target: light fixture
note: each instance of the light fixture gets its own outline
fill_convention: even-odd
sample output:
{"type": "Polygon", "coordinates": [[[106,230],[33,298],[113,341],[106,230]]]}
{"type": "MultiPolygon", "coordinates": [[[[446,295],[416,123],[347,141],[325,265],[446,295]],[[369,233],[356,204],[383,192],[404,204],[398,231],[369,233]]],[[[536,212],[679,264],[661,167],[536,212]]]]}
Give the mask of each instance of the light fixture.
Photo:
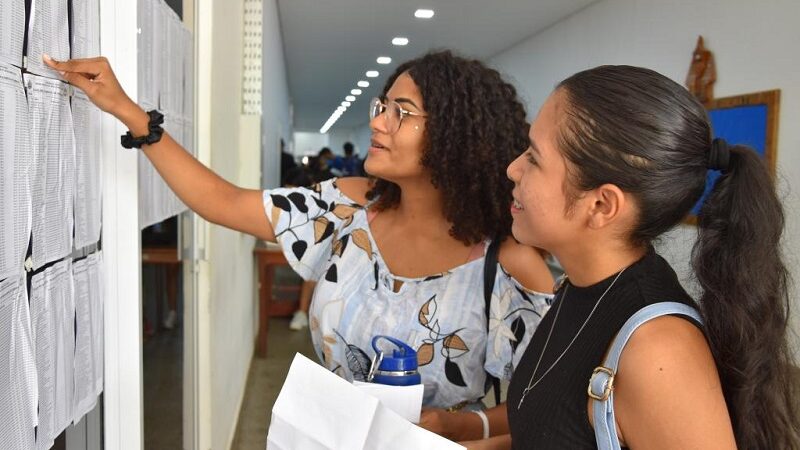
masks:
{"type": "Polygon", "coordinates": [[[343,101],[341,104],[341,106],[347,107],[351,106],[351,103],[348,101],[343,101]]]}
{"type": "Polygon", "coordinates": [[[370,78],[374,78],[379,76],[379,72],[374,70],[371,70],[366,72],[366,76],[370,78]]]}
{"type": "Polygon", "coordinates": [[[403,46],[407,45],[409,41],[407,38],[403,37],[396,37],[391,40],[393,45],[398,46],[403,46]]]}
{"type": "Polygon", "coordinates": [[[303,156],[301,161],[303,165],[308,165],[309,159],[309,157],[307,156],[303,156]]]}
{"type": "Polygon", "coordinates": [[[357,82],[357,84],[358,86],[364,88],[369,87],[370,83],[367,81],[361,80],[357,82]]]}
{"type": "Polygon", "coordinates": [[[361,89],[353,89],[350,91],[352,95],[356,95],[357,96],[363,93],[361,89]]]}
{"type": "Polygon", "coordinates": [[[356,97],[352,95],[349,95],[345,97],[345,100],[349,102],[354,102],[356,99],[356,97]]]}
{"type": "Polygon", "coordinates": [[[390,57],[383,56],[379,56],[376,60],[378,64],[390,64],[392,60],[390,57]]]}
{"type": "Polygon", "coordinates": [[[432,18],[435,14],[433,10],[427,9],[419,9],[415,11],[414,16],[417,18],[428,19],[432,18]]]}

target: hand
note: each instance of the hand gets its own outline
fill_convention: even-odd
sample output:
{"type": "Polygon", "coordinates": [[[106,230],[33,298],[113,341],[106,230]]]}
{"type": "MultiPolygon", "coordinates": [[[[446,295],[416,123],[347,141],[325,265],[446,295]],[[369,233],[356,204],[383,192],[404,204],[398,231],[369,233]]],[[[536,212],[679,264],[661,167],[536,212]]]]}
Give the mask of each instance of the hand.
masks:
{"type": "Polygon", "coordinates": [[[423,408],[421,412],[419,426],[449,439],[454,440],[457,432],[454,414],[443,409],[429,408],[423,408]]]}
{"type": "Polygon", "coordinates": [[[47,55],[43,55],[42,60],[51,68],[59,72],[66,81],[82,90],[94,104],[102,110],[112,114],[124,123],[132,117],[138,115],[141,110],[127,95],[120,85],[107,59],[103,57],[84,59],[77,59],[60,62],[54,60],[47,55]]]}

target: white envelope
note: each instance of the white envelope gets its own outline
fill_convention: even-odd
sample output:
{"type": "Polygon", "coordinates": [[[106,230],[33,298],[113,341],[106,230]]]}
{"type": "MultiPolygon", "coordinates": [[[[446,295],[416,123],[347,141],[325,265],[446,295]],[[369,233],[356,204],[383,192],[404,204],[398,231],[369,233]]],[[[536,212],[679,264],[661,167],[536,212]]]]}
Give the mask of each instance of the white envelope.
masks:
{"type": "Polygon", "coordinates": [[[465,449],[462,446],[414,425],[380,403],[378,399],[366,393],[300,354],[296,354],[284,384],[273,408],[267,439],[267,450],[323,450],[350,450],[369,449],[406,450],[410,448],[441,449],[448,450],[465,449]]]}

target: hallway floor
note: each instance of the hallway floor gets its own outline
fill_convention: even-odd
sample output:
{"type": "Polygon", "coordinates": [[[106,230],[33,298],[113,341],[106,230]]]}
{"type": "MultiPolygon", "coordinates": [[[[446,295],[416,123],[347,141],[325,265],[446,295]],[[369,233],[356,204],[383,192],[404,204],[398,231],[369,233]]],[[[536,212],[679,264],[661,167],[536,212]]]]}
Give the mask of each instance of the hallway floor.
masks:
{"type": "Polygon", "coordinates": [[[237,429],[232,446],[232,450],[264,450],[266,446],[266,438],[272,407],[282,386],[295,353],[299,352],[316,361],[309,330],[291,331],[288,327],[291,317],[271,319],[268,340],[267,358],[263,359],[254,356],[252,361],[237,429]]]}

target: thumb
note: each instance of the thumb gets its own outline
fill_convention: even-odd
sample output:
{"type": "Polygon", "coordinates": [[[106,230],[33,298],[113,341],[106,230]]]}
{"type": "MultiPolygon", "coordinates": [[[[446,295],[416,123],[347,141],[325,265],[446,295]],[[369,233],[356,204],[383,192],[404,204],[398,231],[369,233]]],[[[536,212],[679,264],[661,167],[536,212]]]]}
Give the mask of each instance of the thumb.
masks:
{"type": "Polygon", "coordinates": [[[94,87],[95,83],[93,81],[79,73],[71,72],[65,72],[61,71],[63,72],[59,72],[64,80],[70,84],[80,89],[84,92],[91,97],[92,91],[94,87]]]}

